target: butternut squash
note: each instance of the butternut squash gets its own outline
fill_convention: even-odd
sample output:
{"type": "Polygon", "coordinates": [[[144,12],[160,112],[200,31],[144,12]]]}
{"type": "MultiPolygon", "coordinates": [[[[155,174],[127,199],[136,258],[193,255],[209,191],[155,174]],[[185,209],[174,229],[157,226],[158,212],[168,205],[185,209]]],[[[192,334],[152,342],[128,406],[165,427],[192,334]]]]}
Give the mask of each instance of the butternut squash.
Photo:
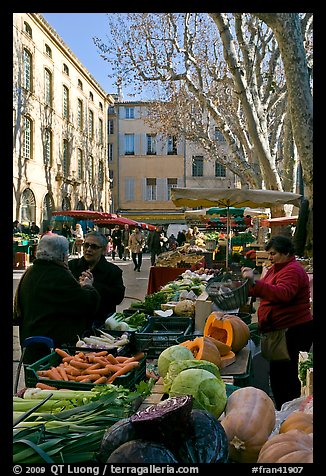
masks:
{"type": "Polygon", "coordinates": [[[260,450],[270,435],[275,425],[276,420],[274,404],[272,400],[263,390],[250,386],[236,390],[229,396],[225,410],[225,416],[221,423],[228,437],[230,459],[235,462],[244,463],[256,463],[260,450]]]}
{"type": "Polygon", "coordinates": [[[293,429],[284,433],[280,433],[273,436],[263,445],[260,451],[257,463],[287,463],[294,464],[313,463],[313,437],[312,433],[308,434],[301,430],[293,429]]]}

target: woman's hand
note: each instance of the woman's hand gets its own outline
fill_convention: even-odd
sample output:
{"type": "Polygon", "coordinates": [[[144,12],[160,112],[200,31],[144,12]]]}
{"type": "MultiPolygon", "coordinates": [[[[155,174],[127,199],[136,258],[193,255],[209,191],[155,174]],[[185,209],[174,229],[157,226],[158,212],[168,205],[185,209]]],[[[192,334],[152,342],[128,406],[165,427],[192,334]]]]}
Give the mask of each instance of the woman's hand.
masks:
{"type": "Polygon", "coordinates": [[[242,267],[241,270],[243,279],[248,279],[248,280],[250,284],[254,284],[254,271],[252,268],[248,267],[242,267]]]}
{"type": "Polygon", "coordinates": [[[86,286],[84,285],[92,286],[94,281],[94,279],[93,275],[90,270],[85,270],[87,271],[83,271],[79,277],[79,282],[81,286],[86,286]]]}

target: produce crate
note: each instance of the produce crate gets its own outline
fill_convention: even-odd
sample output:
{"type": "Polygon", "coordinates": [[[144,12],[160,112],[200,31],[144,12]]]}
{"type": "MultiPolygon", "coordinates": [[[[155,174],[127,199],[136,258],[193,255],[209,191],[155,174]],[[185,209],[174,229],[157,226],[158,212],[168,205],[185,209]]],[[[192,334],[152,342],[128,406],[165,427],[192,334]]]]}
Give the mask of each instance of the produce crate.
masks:
{"type": "Polygon", "coordinates": [[[135,337],[136,351],[145,351],[149,359],[158,357],[163,350],[173,345],[177,345],[178,343],[177,339],[182,336],[191,336],[193,331],[193,319],[190,317],[167,317],[163,318],[157,317],[150,317],[148,325],[145,328],[143,332],[136,332],[135,337]]]}
{"type": "MultiPolygon", "coordinates": [[[[92,383],[84,383],[71,381],[57,380],[51,380],[39,377],[36,372],[39,370],[46,370],[53,366],[57,366],[61,363],[62,359],[56,352],[52,352],[52,353],[44,357],[33,364],[26,366],[25,371],[25,382],[27,387],[34,387],[39,382],[59,388],[64,388],[74,390],[91,390],[95,385],[92,383]]],[[[139,366],[126,374],[118,377],[114,380],[114,385],[120,385],[131,390],[134,390],[137,384],[141,381],[146,379],[146,354],[141,361],[139,366]]],[[[64,349],[71,355],[74,355],[68,349],[64,349]]],[[[87,352],[87,348],[82,350],[87,352]]],[[[89,351],[93,351],[93,349],[88,349],[89,351]]]]}

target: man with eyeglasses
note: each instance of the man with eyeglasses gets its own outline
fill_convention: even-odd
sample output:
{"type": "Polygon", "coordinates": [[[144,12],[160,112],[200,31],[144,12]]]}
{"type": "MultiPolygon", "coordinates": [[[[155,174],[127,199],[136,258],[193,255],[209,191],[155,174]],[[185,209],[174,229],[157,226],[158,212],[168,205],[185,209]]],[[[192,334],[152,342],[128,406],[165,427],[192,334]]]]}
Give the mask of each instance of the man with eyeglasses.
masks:
{"type": "Polygon", "coordinates": [[[95,318],[94,325],[98,326],[102,325],[109,314],[116,311],[116,306],[121,303],[125,295],[125,288],[122,276],[122,271],[119,267],[105,259],[105,255],[108,242],[104,234],[97,231],[93,231],[85,235],[83,247],[83,257],[76,259],[71,259],[68,263],[70,269],[75,278],[81,283],[86,278],[94,278],[93,285],[100,295],[101,299],[99,308],[95,318]]]}

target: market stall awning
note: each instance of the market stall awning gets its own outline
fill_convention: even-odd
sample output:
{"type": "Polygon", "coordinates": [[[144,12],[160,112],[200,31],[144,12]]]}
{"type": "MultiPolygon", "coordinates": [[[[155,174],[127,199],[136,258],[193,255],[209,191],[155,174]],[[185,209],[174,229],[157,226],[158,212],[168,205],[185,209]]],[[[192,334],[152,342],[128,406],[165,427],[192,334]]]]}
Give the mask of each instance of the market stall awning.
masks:
{"type": "Polygon", "coordinates": [[[83,220],[91,220],[97,218],[113,218],[117,217],[117,215],[99,211],[89,210],[64,210],[60,211],[54,211],[52,212],[52,216],[67,216],[80,219],[83,220]]]}
{"type": "Polygon", "coordinates": [[[127,224],[131,226],[139,226],[139,224],[137,221],[129,219],[130,218],[121,217],[118,217],[114,218],[97,218],[93,220],[93,223],[98,226],[108,227],[117,225],[121,225],[127,224]]]}
{"type": "Polygon", "coordinates": [[[245,208],[243,207],[236,208],[236,207],[223,208],[215,207],[210,207],[206,212],[206,214],[214,216],[226,217],[229,212],[230,217],[231,216],[238,216],[243,217],[244,212],[245,208]]]}
{"type": "Polygon", "coordinates": [[[290,225],[294,225],[296,224],[298,220],[298,216],[292,216],[290,217],[279,217],[268,219],[262,219],[260,222],[260,226],[270,227],[277,226],[290,225]]]}

